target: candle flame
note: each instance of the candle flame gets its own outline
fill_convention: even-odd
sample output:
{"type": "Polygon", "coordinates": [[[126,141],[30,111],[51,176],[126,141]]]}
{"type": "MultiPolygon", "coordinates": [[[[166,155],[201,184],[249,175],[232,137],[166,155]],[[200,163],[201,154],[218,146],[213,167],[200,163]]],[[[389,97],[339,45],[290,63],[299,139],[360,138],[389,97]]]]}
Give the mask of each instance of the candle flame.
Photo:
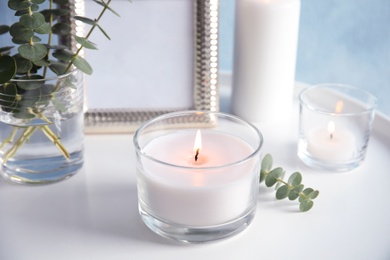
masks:
{"type": "Polygon", "coordinates": [[[344,105],[343,101],[341,100],[339,100],[336,105],[335,112],[338,114],[342,112],[344,105]]]}
{"type": "Polygon", "coordinates": [[[335,130],[335,123],[332,121],[331,120],[328,124],[328,131],[330,135],[330,138],[333,139],[333,135],[335,130]]]}
{"type": "Polygon", "coordinates": [[[195,161],[199,160],[198,159],[199,154],[202,147],[202,143],[200,130],[197,130],[197,131],[194,144],[194,149],[193,147],[195,154],[195,161]]]}

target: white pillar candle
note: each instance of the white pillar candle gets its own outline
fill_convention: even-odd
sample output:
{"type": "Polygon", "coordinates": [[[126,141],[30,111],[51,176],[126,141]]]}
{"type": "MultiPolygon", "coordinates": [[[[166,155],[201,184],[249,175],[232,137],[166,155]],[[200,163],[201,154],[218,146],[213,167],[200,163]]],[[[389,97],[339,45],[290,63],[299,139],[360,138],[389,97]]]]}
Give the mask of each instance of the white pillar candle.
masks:
{"type": "Polygon", "coordinates": [[[295,68],[298,37],[300,8],[300,0],[237,0],[236,7],[235,50],[234,56],[232,112],[248,120],[258,122],[270,122],[279,120],[290,115],[293,96],[293,89],[295,77],[295,68]]]}
{"type": "Polygon", "coordinates": [[[154,158],[159,161],[143,158],[141,162],[142,167],[138,167],[138,191],[140,203],[155,217],[165,222],[194,227],[219,225],[234,220],[247,213],[253,206],[253,194],[258,188],[258,174],[255,165],[259,158],[254,158],[237,163],[253,154],[254,150],[249,144],[237,137],[224,133],[202,130],[202,145],[200,149],[194,148],[195,130],[176,132],[154,139],[144,147],[144,152],[150,158],[154,158]],[[194,160],[197,153],[197,161],[194,160]]]}
{"type": "Polygon", "coordinates": [[[335,126],[334,122],[330,121],[327,127],[317,128],[310,132],[308,136],[307,143],[307,151],[310,156],[315,158],[324,162],[338,162],[347,161],[353,159],[355,154],[356,148],[356,139],[352,132],[347,129],[335,126]]]}

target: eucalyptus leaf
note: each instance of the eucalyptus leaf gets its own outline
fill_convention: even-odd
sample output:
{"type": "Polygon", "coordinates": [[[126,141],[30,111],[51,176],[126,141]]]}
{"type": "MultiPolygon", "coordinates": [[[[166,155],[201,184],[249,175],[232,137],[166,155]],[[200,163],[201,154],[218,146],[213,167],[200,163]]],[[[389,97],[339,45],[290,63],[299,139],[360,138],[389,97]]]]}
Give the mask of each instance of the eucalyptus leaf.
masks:
{"type": "Polygon", "coordinates": [[[314,199],[318,197],[319,193],[319,191],[317,190],[313,191],[308,195],[311,199],[314,199]]]}
{"type": "Polygon", "coordinates": [[[300,205],[300,211],[305,212],[309,210],[313,207],[314,203],[314,202],[310,200],[310,201],[305,200],[301,202],[300,205]]]}
{"type": "Polygon", "coordinates": [[[96,21],[86,17],[78,16],[73,17],[77,20],[87,24],[92,25],[92,26],[97,25],[96,21]]]}
{"type": "Polygon", "coordinates": [[[24,10],[20,10],[16,11],[14,15],[17,16],[21,16],[25,14],[28,14],[28,9],[22,9],[24,10]]]}
{"type": "Polygon", "coordinates": [[[54,57],[60,60],[67,61],[71,61],[74,57],[75,54],[68,50],[62,49],[60,50],[56,50],[53,54],[54,57]]]}
{"type": "Polygon", "coordinates": [[[17,66],[17,74],[24,74],[31,70],[33,65],[32,65],[31,61],[24,58],[19,55],[21,54],[17,54],[12,57],[15,59],[17,66]]]}
{"type": "Polygon", "coordinates": [[[24,26],[31,29],[35,29],[40,27],[45,23],[45,19],[43,15],[40,13],[33,13],[30,15],[31,14],[26,14],[20,17],[20,23],[24,26]]]}
{"type": "Polygon", "coordinates": [[[5,111],[8,112],[12,112],[12,111],[16,105],[17,86],[13,83],[5,83],[7,84],[0,85],[0,104],[5,111]]]}
{"type": "Polygon", "coordinates": [[[50,61],[50,65],[49,67],[55,74],[60,75],[64,74],[67,67],[67,65],[63,63],[55,61],[50,61]]]}
{"type": "Polygon", "coordinates": [[[19,21],[18,23],[14,23],[10,28],[10,31],[9,31],[12,37],[18,40],[20,40],[29,41],[32,36],[33,38],[34,34],[34,33],[32,29],[26,27],[22,24],[19,21]]]}
{"type": "Polygon", "coordinates": [[[12,46],[6,46],[1,48],[0,49],[0,54],[3,53],[7,53],[14,47],[12,46]]]}
{"type": "Polygon", "coordinates": [[[69,24],[65,23],[57,23],[52,27],[52,31],[54,34],[61,35],[66,35],[70,34],[71,30],[71,28],[69,24]]]}
{"type": "Polygon", "coordinates": [[[31,0],[31,2],[38,5],[43,3],[47,0],[31,0]]]}
{"type": "Polygon", "coordinates": [[[92,68],[87,61],[83,58],[79,56],[76,56],[73,62],[74,65],[83,72],[88,75],[91,75],[93,72],[92,68]]]}
{"type": "Polygon", "coordinates": [[[295,187],[296,186],[300,184],[301,184],[302,180],[302,176],[299,172],[295,172],[289,177],[288,182],[288,183],[295,187]]]}
{"type": "Polygon", "coordinates": [[[288,197],[289,197],[289,200],[294,200],[298,198],[304,187],[305,186],[301,184],[299,185],[298,185],[293,188],[292,189],[288,197]]]}
{"type": "Polygon", "coordinates": [[[0,56],[0,84],[5,83],[9,81],[13,78],[15,74],[17,69],[16,65],[16,61],[12,57],[8,56],[0,56]]]}
{"type": "Polygon", "coordinates": [[[26,0],[9,0],[8,3],[8,7],[13,10],[22,10],[26,9],[30,7],[32,3],[30,1],[26,0]]]}
{"type": "Polygon", "coordinates": [[[46,23],[47,22],[49,22],[51,16],[52,21],[56,20],[59,16],[61,16],[65,15],[69,13],[69,10],[65,9],[44,9],[46,10],[42,10],[40,13],[44,15],[46,23]]]}
{"type": "Polygon", "coordinates": [[[107,37],[110,41],[111,39],[109,36],[102,27],[98,24],[95,25],[100,29],[100,30],[106,37],[106,39],[107,37]]]}
{"type": "Polygon", "coordinates": [[[271,187],[277,182],[280,177],[284,175],[284,170],[280,167],[273,169],[267,176],[265,180],[265,183],[267,187],[271,187]]]}
{"type": "Polygon", "coordinates": [[[34,29],[34,33],[35,32],[39,34],[48,34],[52,31],[51,30],[50,24],[45,22],[46,23],[44,23],[39,27],[34,29]]]}
{"type": "Polygon", "coordinates": [[[286,185],[282,185],[282,186],[278,188],[276,194],[276,198],[279,200],[286,198],[288,195],[289,197],[290,190],[288,186],[286,185]]]}
{"type": "Polygon", "coordinates": [[[262,170],[268,172],[271,170],[273,162],[272,156],[270,154],[266,154],[262,160],[261,167],[262,170]]]}
{"type": "Polygon", "coordinates": [[[87,39],[82,37],[76,36],[78,35],[73,35],[78,43],[82,45],[84,47],[90,49],[97,49],[96,45],[87,39]]]}
{"type": "Polygon", "coordinates": [[[45,45],[47,49],[60,50],[64,50],[68,48],[67,46],[63,45],[55,45],[43,44],[45,45]]]}
{"type": "Polygon", "coordinates": [[[5,25],[0,25],[0,35],[4,34],[9,32],[9,26],[5,25]]]}
{"type": "Polygon", "coordinates": [[[51,63],[47,60],[43,59],[39,60],[35,60],[31,62],[37,66],[41,66],[39,67],[45,66],[49,66],[50,64],[51,63]]]}
{"type": "Polygon", "coordinates": [[[38,43],[33,45],[28,44],[24,44],[19,46],[18,50],[21,56],[27,59],[32,60],[40,60],[44,58],[47,54],[47,48],[43,45],[38,43]]]}

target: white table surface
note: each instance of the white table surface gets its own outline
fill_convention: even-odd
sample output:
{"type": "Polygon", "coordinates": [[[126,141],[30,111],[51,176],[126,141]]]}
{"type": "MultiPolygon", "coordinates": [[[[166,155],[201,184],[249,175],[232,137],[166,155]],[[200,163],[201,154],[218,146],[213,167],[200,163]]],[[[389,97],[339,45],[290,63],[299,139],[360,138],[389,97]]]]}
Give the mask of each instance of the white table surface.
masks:
{"type": "Polygon", "coordinates": [[[265,138],[263,153],[272,153],[276,166],[283,166],[288,174],[299,169],[303,175],[303,184],[321,191],[311,212],[299,213],[297,201],[276,201],[273,188],[260,187],[256,217],[250,226],[243,232],[232,238],[218,242],[199,245],[184,245],[160,237],[149,230],[139,218],[137,205],[135,154],[131,135],[87,135],[85,141],[85,165],[82,171],[70,179],[56,184],[41,186],[21,186],[0,181],[0,260],[38,259],[226,259],[390,259],[390,123],[388,119],[376,117],[375,130],[370,142],[366,160],[360,168],[346,173],[331,173],[317,172],[303,166],[296,157],[297,135],[297,113],[295,109],[290,121],[258,126],[265,138]]]}

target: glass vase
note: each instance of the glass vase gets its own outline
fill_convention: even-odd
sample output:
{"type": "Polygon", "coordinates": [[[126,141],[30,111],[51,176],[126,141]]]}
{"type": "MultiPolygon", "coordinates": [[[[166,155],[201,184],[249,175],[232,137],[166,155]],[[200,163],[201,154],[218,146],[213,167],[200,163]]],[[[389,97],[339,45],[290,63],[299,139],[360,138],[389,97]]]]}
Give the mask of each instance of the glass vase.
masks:
{"type": "Polygon", "coordinates": [[[0,143],[1,174],[5,179],[13,182],[27,184],[45,184],[63,180],[75,174],[83,167],[83,106],[84,96],[83,73],[75,70],[64,75],[41,79],[23,79],[13,80],[9,83],[0,85],[0,143]]]}

